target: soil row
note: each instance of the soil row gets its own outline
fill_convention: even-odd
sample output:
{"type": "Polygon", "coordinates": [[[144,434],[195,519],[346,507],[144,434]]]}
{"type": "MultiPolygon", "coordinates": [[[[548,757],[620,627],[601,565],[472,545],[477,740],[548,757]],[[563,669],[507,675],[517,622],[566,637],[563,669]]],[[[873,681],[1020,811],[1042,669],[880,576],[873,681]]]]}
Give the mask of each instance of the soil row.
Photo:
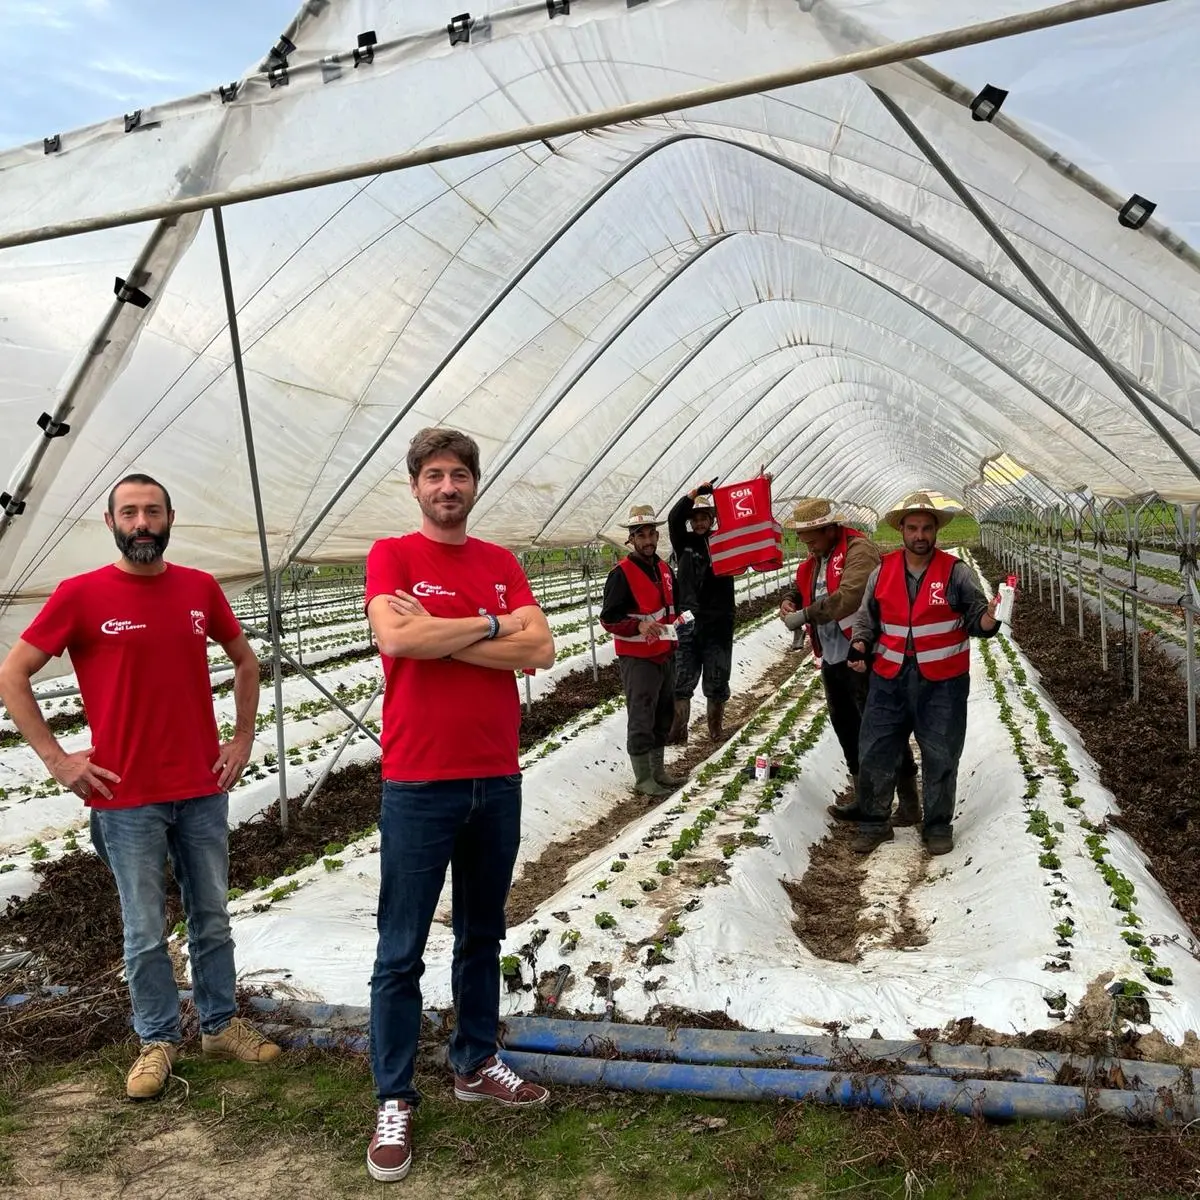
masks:
{"type": "MultiPolygon", "coordinates": [[[[1080,642],[1074,624],[1064,628],[1050,606],[1026,590],[1019,595],[1012,627],[1015,641],[1037,671],[1042,685],[1059,710],[1078,732],[1088,753],[1099,766],[1101,783],[1114,795],[1120,811],[1109,818],[1110,824],[1129,832],[1149,858],[1151,874],[1160,882],[1194,934],[1200,937],[1200,754],[1188,751],[1186,681],[1150,633],[1140,636],[1140,699],[1136,704],[1122,672],[1115,666],[1124,660],[1120,631],[1108,631],[1110,670],[1101,667],[1099,618],[1085,610],[1085,637],[1080,642]]],[[[975,550],[974,557],[989,581],[997,581],[1007,573],[987,551],[975,550]]]]}

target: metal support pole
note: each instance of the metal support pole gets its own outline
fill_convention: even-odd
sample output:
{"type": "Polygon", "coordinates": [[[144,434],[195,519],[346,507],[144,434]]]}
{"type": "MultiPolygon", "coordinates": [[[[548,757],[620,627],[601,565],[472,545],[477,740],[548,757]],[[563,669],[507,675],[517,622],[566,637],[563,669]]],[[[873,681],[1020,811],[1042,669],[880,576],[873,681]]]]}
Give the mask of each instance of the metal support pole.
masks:
{"type": "Polygon", "coordinates": [[[592,574],[591,551],[590,547],[585,547],[582,565],[584,574],[585,587],[588,617],[588,628],[592,667],[593,681],[597,681],[599,672],[598,667],[592,595],[592,574]]]}
{"type": "Polygon", "coordinates": [[[1101,662],[1103,672],[1108,672],[1108,648],[1106,599],[1104,581],[1104,548],[1106,537],[1105,520],[1107,515],[1102,512],[1096,534],[1097,579],[1099,598],[1101,662]]]}
{"type": "Polygon", "coordinates": [[[1078,637],[1082,643],[1085,635],[1084,614],[1083,558],[1082,553],[1082,544],[1080,540],[1080,530],[1077,523],[1076,528],[1077,589],[1078,637]]]}
{"type": "Polygon", "coordinates": [[[531,685],[531,677],[527,674],[523,674],[525,698],[524,701],[524,706],[527,712],[531,709],[532,704],[531,685]]]}
{"type": "Polygon", "coordinates": [[[271,566],[248,400],[222,211],[218,206],[212,210],[219,259],[247,458],[268,606],[268,627],[274,654],[273,662],[280,815],[281,830],[286,833],[288,825],[285,739],[282,688],[282,649],[278,616],[278,606],[272,603],[271,566]]]}
{"type": "Polygon", "coordinates": [[[356,716],[351,716],[352,721],[336,751],[324,767],[307,794],[297,807],[301,809],[315,800],[345,750],[360,729],[369,733],[364,724],[367,714],[382,692],[386,681],[381,677],[371,695],[356,716]]]}
{"type": "Polygon", "coordinates": [[[1032,267],[996,222],[903,110],[893,99],[877,89],[872,89],[876,97],[910,138],[963,205],[982,226],[1054,313],[1075,339],[1078,345],[1108,377],[1134,408],[1175,454],[1179,461],[1196,479],[1200,480],[1200,466],[1158,417],[1153,413],[1119,370],[1032,267]]]}
{"type": "Polygon", "coordinates": [[[1130,566],[1131,577],[1130,584],[1133,594],[1131,598],[1131,615],[1132,637],[1131,655],[1132,671],[1132,698],[1135,704],[1140,701],[1140,642],[1138,618],[1138,598],[1137,594],[1138,582],[1139,549],[1138,545],[1140,508],[1133,514],[1130,566]]]}

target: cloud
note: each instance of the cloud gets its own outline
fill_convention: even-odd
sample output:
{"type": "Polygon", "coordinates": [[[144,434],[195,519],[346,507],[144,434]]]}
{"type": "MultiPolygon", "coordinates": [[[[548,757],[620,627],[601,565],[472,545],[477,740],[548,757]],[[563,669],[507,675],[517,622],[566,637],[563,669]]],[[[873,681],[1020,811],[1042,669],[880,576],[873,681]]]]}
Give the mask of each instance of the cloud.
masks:
{"type": "Polygon", "coordinates": [[[88,69],[141,83],[164,84],[182,86],[191,82],[187,76],[181,73],[165,71],[144,64],[113,57],[107,57],[100,59],[94,59],[87,63],[88,69]]]}

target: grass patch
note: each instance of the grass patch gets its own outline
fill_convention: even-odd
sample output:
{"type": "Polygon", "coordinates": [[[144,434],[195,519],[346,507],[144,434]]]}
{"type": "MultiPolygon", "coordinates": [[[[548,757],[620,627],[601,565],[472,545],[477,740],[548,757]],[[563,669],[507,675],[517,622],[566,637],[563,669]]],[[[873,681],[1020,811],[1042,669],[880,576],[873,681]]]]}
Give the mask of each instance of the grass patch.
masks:
{"type": "MultiPolygon", "coordinates": [[[[427,1047],[417,1071],[425,1098],[415,1122],[416,1160],[410,1194],[423,1197],[456,1192],[491,1197],[592,1195],[921,1197],[925,1200],[1186,1195],[1200,1168],[1200,1140],[1195,1133],[1134,1128],[1093,1119],[1068,1124],[1031,1122],[994,1125],[970,1118],[867,1110],[855,1112],[791,1102],[732,1103],[582,1089],[558,1090],[544,1109],[518,1112],[454,1102],[448,1076],[427,1047]]],[[[159,1104],[129,1105],[121,1097],[124,1062],[113,1056],[74,1065],[71,1087],[82,1091],[76,1111],[63,1111],[11,1077],[0,1086],[0,1132],[12,1133],[0,1169],[13,1178],[23,1146],[59,1145],[64,1124],[71,1132],[48,1177],[103,1172],[129,1180],[138,1167],[141,1140],[157,1136],[156,1153],[187,1157],[180,1169],[210,1159],[225,1173],[254,1169],[258,1154],[281,1153],[302,1159],[306,1194],[352,1197],[377,1195],[360,1163],[375,1111],[369,1070],[362,1056],[322,1052],[291,1053],[279,1064],[257,1070],[185,1056],[176,1067],[188,1088],[176,1084],[159,1104]]]]}
{"type": "MultiPolygon", "coordinates": [[[[940,548],[962,545],[972,546],[977,544],[979,539],[979,526],[974,517],[963,515],[956,515],[945,527],[938,532],[937,543],[940,548]]],[[[899,548],[902,544],[901,534],[885,523],[881,522],[870,536],[883,549],[899,548]]]]}

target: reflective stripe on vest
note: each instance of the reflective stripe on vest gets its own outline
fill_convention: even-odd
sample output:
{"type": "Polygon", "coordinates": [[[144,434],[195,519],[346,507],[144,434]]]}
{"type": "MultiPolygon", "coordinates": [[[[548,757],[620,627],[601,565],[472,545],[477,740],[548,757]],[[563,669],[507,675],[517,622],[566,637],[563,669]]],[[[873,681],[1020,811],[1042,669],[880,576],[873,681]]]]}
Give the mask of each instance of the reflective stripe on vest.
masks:
{"type": "Polygon", "coordinates": [[[880,637],[875,649],[874,671],[885,678],[896,677],[907,657],[914,657],[920,674],[930,680],[946,680],[969,672],[969,644],[962,618],[950,610],[946,598],[952,571],[957,559],[936,548],[919,585],[916,600],[909,604],[904,550],[897,550],[883,556],[875,589],[875,598],[880,614],[880,637]],[[913,650],[910,656],[907,647],[911,635],[913,650]]]}
{"type": "MultiPolygon", "coordinates": [[[[865,537],[861,532],[841,525],[840,540],[830,556],[826,568],[826,590],[830,596],[839,589],[850,539],[865,537]]],[[[800,594],[802,607],[806,608],[813,604],[815,588],[816,558],[810,554],[799,565],[796,576],[796,590],[800,594]]],[[[852,632],[855,614],[851,613],[837,622],[848,641],[852,632]]],[[[816,640],[813,636],[813,629],[811,621],[807,627],[811,644],[816,645],[816,640]]]]}
{"type": "MultiPolygon", "coordinates": [[[[639,611],[630,613],[629,618],[639,620],[650,620],[663,623],[674,620],[674,580],[669,565],[657,559],[660,581],[657,585],[630,557],[625,557],[617,566],[625,575],[633,595],[634,603],[639,611]]],[[[614,649],[618,655],[649,658],[658,658],[674,649],[674,643],[660,638],[650,643],[645,634],[613,635],[614,649]]]]}

